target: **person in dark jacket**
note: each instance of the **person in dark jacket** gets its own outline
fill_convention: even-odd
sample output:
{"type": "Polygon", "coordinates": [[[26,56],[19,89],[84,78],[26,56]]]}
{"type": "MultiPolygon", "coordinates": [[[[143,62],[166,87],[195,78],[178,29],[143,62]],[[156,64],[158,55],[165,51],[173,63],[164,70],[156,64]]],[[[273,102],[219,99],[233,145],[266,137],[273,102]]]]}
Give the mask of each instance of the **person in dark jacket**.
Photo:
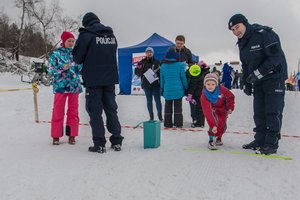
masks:
{"type": "Polygon", "coordinates": [[[239,74],[238,76],[239,73],[237,69],[234,73],[233,83],[232,84],[232,88],[237,89],[239,88],[239,84],[238,86],[239,80],[239,74]]]}
{"type": "Polygon", "coordinates": [[[172,48],[175,48],[176,52],[179,53],[180,57],[180,61],[185,62],[189,66],[193,65],[194,63],[192,59],[192,54],[191,50],[186,47],[185,44],[185,37],[182,35],[178,35],[175,40],[175,46],[170,47],[169,50],[172,48]]]}
{"type": "Polygon", "coordinates": [[[150,47],[149,47],[145,49],[146,57],[140,61],[134,71],[137,76],[141,77],[141,82],[142,80],[141,86],[144,90],[147,101],[147,108],[149,113],[150,119],[150,120],[154,120],[153,105],[152,106],[153,96],[155,101],[157,110],[158,119],[163,122],[162,113],[161,92],[159,77],[160,71],[160,65],[159,61],[155,59],[154,54],[154,49],[150,47]],[[149,70],[151,70],[154,74],[154,75],[157,80],[153,81],[154,80],[148,80],[146,76],[143,74],[149,70]]]}
{"type": "Polygon", "coordinates": [[[201,61],[197,65],[193,65],[189,68],[187,77],[188,83],[187,95],[186,100],[189,101],[191,109],[191,116],[193,121],[191,125],[192,128],[196,127],[200,127],[203,128],[205,124],[205,119],[200,101],[200,99],[204,85],[203,84],[204,79],[205,75],[209,73],[209,67],[205,62],[201,61]],[[196,69],[199,68],[199,70],[196,69]]]}
{"type": "Polygon", "coordinates": [[[254,98],[254,112],[255,132],[254,141],[248,144],[243,145],[243,148],[248,149],[253,149],[257,150],[257,153],[266,154],[272,154],[277,152],[279,139],[280,139],[280,132],[282,124],[282,114],[284,106],[285,87],[284,82],[287,78],[287,65],[284,53],[281,47],[279,36],[269,27],[256,24],[249,24],[247,18],[241,14],[236,14],[229,19],[228,27],[238,39],[237,43],[239,48],[243,71],[243,79],[245,82],[245,87],[244,91],[247,96],[253,94],[254,98]]]}
{"type": "Polygon", "coordinates": [[[82,74],[83,84],[86,88],[86,109],[90,117],[90,123],[92,130],[93,140],[94,146],[89,147],[89,151],[93,152],[104,153],[106,152],[105,143],[106,145],[105,130],[102,115],[103,109],[107,117],[106,124],[108,131],[113,134],[110,137],[111,147],[116,151],[120,151],[123,138],[121,135],[121,128],[117,113],[117,104],[115,98],[115,84],[118,84],[118,74],[116,54],[117,48],[117,41],[111,28],[100,23],[99,19],[93,12],[89,12],[84,15],[82,22],[83,28],[79,28],[79,36],[73,51],[74,61],[83,65],[82,74]]]}

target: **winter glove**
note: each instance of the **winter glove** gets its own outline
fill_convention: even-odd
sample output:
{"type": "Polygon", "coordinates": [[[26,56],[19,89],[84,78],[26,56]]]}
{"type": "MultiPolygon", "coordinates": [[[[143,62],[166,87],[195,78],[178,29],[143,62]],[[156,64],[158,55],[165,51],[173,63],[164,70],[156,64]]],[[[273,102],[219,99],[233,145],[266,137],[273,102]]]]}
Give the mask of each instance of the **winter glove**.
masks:
{"type": "Polygon", "coordinates": [[[188,94],[186,98],[186,101],[188,101],[193,104],[196,105],[196,103],[195,99],[192,98],[192,94],[188,94]]]}
{"type": "Polygon", "coordinates": [[[192,94],[188,94],[186,98],[187,99],[185,100],[190,102],[192,99],[192,94]]]}
{"type": "Polygon", "coordinates": [[[243,90],[244,92],[247,96],[251,96],[252,94],[252,85],[247,83],[245,85],[245,89],[243,90]]]}
{"type": "Polygon", "coordinates": [[[143,65],[141,64],[139,64],[135,67],[138,69],[142,69],[143,67],[143,65]]]}
{"type": "Polygon", "coordinates": [[[256,82],[262,78],[263,78],[263,74],[262,76],[258,69],[254,71],[247,77],[246,82],[250,84],[252,84],[256,82]]]}
{"type": "Polygon", "coordinates": [[[195,99],[191,99],[191,101],[190,102],[194,105],[198,104],[197,103],[195,99]]]}

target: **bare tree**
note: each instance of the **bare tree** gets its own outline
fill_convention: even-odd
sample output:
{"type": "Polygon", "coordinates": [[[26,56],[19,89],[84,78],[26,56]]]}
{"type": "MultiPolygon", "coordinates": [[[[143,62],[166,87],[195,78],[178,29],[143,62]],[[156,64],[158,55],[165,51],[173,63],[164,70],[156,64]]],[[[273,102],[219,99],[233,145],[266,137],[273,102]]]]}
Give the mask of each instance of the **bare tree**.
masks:
{"type": "Polygon", "coordinates": [[[25,25],[25,16],[29,14],[29,6],[30,4],[34,4],[39,2],[39,0],[15,0],[15,5],[16,7],[21,9],[20,24],[18,39],[17,45],[14,49],[13,54],[15,54],[15,57],[18,62],[19,60],[19,56],[21,48],[21,44],[22,42],[25,29],[24,27],[25,25]]]}
{"type": "Polygon", "coordinates": [[[59,20],[60,29],[62,29],[62,31],[69,31],[73,32],[77,31],[77,30],[80,26],[80,22],[77,20],[68,16],[63,16],[65,17],[61,17],[59,20]]]}
{"type": "MultiPolygon", "coordinates": [[[[56,33],[62,33],[64,31],[69,31],[74,33],[77,32],[80,26],[80,21],[78,17],[77,18],[73,18],[68,16],[59,16],[58,23],[56,23],[57,25],[56,29],[56,33]]],[[[53,49],[60,43],[60,39],[56,39],[54,44],[53,49]]],[[[54,34],[53,37],[55,38],[59,38],[57,34],[54,34]]]]}
{"type": "Polygon", "coordinates": [[[48,7],[44,0],[41,0],[37,3],[31,3],[29,6],[29,11],[34,18],[40,23],[42,30],[44,42],[45,53],[45,57],[48,58],[48,31],[53,28],[55,27],[55,23],[57,19],[57,17],[61,9],[61,8],[58,1],[57,0],[51,1],[51,3],[48,7]]]}
{"type": "Polygon", "coordinates": [[[4,48],[7,48],[8,47],[8,43],[7,39],[9,36],[9,17],[4,12],[0,12],[0,46],[4,48]]]}

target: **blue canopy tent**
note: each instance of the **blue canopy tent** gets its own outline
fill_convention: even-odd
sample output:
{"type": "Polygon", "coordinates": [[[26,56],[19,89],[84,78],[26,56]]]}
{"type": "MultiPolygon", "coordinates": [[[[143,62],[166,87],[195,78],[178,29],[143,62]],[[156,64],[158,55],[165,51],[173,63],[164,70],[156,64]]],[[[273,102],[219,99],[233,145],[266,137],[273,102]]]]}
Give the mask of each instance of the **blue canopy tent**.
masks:
{"type": "MultiPolygon", "coordinates": [[[[163,59],[169,47],[175,45],[174,43],[167,39],[161,36],[156,33],[154,33],[154,34],[144,41],[136,45],[128,47],[118,49],[118,53],[119,75],[119,80],[120,94],[131,94],[132,70],[132,54],[135,53],[139,53],[144,52],[147,47],[152,47],[154,50],[154,55],[156,59],[161,60],[163,59]]],[[[193,61],[194,59],[197,63],[199,59],[199,57],[193,55],[193,56],[193,61]]]]}

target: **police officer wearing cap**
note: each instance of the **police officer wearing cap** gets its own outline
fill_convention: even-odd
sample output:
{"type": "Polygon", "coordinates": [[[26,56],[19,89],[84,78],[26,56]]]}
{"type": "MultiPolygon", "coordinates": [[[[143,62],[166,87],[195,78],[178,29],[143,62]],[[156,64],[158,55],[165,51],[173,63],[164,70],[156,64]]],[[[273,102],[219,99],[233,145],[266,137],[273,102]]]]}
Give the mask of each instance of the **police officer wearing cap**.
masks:
{"type": "Polygon", "coordinates": [[[256,133],[252,142],[248,144],[243,145],[243,149],[252,149],[261,154],[272,154],[277,152],[279,139],[280,139],[280,132],[282,124],[282,114],[284,106],[285,86],[284,82],[287,78],[287,65],[284,53],[282,49],[279,37],[270,27],[257,24],[249,24],[247,18],[241,14],[236,14],[229,19],[228,27],[238,39],[237,44],[238,44],[243,71],[243,80],[245,80],[245,86],[244,93],[249,96],[253,94],[254,98],[254,118],[255,126],[254,130],[256,133]]]}

